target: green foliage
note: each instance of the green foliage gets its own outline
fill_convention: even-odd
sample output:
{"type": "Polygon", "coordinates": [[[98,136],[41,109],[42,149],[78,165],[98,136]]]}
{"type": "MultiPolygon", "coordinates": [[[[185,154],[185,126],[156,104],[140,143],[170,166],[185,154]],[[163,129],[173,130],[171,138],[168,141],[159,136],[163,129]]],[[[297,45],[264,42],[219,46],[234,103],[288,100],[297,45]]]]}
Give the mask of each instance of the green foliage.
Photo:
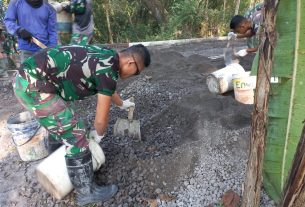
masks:
{"type": "MultiPolygon", "coordinates": [[[[229,23],[231,18],[234,14],[236,4],[236,0],[226,0],[225,9],[224,8],[224,0],[151,0],[151,2],[159,2],[164,10],[166,15],[166,21],[162,23],[156,21],[152,11],[149,10],[143,2],[145,0],[94,0],[94,19],[95,25],[93,42],[102,44],[110,42],[110,33],[114,42],[130,42],[189,38],[194,38],[225,35],[229,30],[229,23]],[[106,9],[109,14],[111,32],[108,31],[106,15],[106,9]],[[106,7],[107,3],[109,3],[109,7],[106,7]]],[[[250,4],[251,0],[241,0],[240,9],[240,14],[243,14],[250,4]]],[[[5,6],[10,0],[1,0],[5,6]]],[[[56,0],[60,2],[64,0],[56,0]]]]}
{"type": "MultiPolygon", "coordinates": [[[[166,21],[162,23],[157,22],[153,14],[145,5],[143,0],[94,0],[94,20],[95,24],[93,41],[96,43],[109,43],[111,38],[115,42],[130,42],[189,38],[194,38],[225,35],[229,30],[229,22],[234,13],[237,0],[151,0],[151,2],[159,2],[164,10],[166,15],[166,21]],[[106,16],[106,9],[109,14],[111,32],[108,31],[106,16]],[[106,7],[107,3],[109,3],[109,7],[106,7]]],[[[250,4],[251,0],[241,0],[240,7],[240,14],[243,14],[250,4]]],[[[10,0],[0,0],[5,7],[10,0]]],[[[65,0],[56,0],[60,2],[65,0]]]]}
{"type": "MultiPolygon", "coordinates": [[[[151,11],[149,11],[141,1],[131,0],[110,0],[109,16],[110,20],[113,42],[127,42],[146,41],[172,39],[194,38],[226,35],[229,30],[229,23],[231,18],[234,14],[236,4],[236,0],[227,0],[225,6],[223,0],[160,0],[166,12],[167,17],[167,21],[160,25],[153,16],[151,11]]],[[[105,4],[108,0],[94,0],[95,42],[104,43],[108,43],[110,39],[107,26],[105,4]]],[[[243,14],[250,4],[250,0],[242,0],[240,6],[240,14],[243,14]]]]}
{"type": "Polygon", "coordinates": [[[172,15],[170,15],[169,21],[167,25],[165,25],[164,34],[166,36],[171,39],[174,38],[187,38],[199,33],[201,26],[201,22],[204,16],[204,10],[201,9],[203,8],[198,7],[198,2],[195,0],[185,0],[176,3],[172,6],[171,11],[172,15]]]}

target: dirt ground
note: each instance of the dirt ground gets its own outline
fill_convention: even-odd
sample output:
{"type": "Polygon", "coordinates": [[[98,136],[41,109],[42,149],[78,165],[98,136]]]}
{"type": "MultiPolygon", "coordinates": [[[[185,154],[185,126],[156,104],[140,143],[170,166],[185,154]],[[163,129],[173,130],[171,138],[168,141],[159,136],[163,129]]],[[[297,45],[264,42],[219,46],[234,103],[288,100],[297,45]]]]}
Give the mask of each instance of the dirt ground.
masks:
{"type": "MultiPolygon", "coordinates": [[[[119,91],[124,99],[134,95],[136,102],[136,110],[135,119],[139,120],[141,124],[142,142],[135,142],[127,137],[113,137],[112,131],[115,120],[119,117],[124,118],[125,113],[113,106],[110,112],[110,121],[107,135],[101,143],[106,156],[106,163],[96,173],[95,178],[99,184],[116,183],[119,187],[119,193],[110,201],[91,206],[153,206],[152,202],[157,201],[158,206],[207,206],[207,204],[216,204],[226,190],[232,189],[240,195],[246,162],[249,140],[252,105],[245,105],[235,102],[233,92],[222,95],[214,95],[208,91],[205,80],[207,75],[216,70],[224,67],[223,57],[211,59],[208,57],[222,55],[226,42],[213,40],[190,44],[150,47],[152,58],[152,65],[140,75],[119,83],[119,91]],[[198,192],[202,189],[209,191],[209,186],[213,186],[211,179],[218,185],[198,199],[189,189],[196,185],[194,192],[198,192]],[[191,205],[182,199],[187,193],[188,199],[196,199],[195,203],[191,205]]],[[[11,136],[6,127],[6,121],[9,116],[23,111],[13,94],[11,86],[2,80],[0,90],[0,185],[0,206],[74,206],[74,194],[70,193],[63,201],[57,201],[44,191],[38,182],[35,173],[35,168],[40,161],[30,162],[22,162],[11,140],[11,136]]],[[[73,104],[76,112],[91,125],[94,118],[96,98],[93,97],[73,104]]],[[[241,61],[241,65],[249,71],[253,56],[248,56],[241,61]]],[[[240,42],[238,46],[243,47],[244,43],[240,42]]]]}

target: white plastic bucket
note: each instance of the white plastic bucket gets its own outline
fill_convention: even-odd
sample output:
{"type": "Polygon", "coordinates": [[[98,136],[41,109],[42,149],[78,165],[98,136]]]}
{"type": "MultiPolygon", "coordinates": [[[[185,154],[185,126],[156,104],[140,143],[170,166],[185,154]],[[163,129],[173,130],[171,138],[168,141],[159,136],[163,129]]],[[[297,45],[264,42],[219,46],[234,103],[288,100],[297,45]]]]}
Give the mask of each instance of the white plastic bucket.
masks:
{"type": "Polygon", "coordinates": [[[7,127],[12,134],[12,139],[16,147],[21,160],[26,161],[33,161],[41,159],[48,156],[47,141],[48,134],[45,128],[41,127],[40,125],[30,113],[31,112],[23,112],[16,115],[10,116],[7,122],[7,127]]]}
{"type": "MultiPolygon", "coordinates": [[[[48,157],[43,160],[36,168],[36,172],[39,183],[44,187],[46,191],[52,195],[57,199],[60,200],[66,196],[70,192],[73,190],[73,187],[68,174],[66,166],[65,157],[65,146],[62,146],[53,153],[48,157]]],[[[99,169],[101,165],[105,162],[105,157],[102,149],[96,141],[90,139],[89,144],[89,148],[92,154],[93,168],[95,170],[99,169]]]]}
{"type": "Polygon", "coordinates": [[[233,78],[233,74],[235,74],[244,73],[245,71],[243,67],[239,64],[238,63],[234,63],[214,72],[209,75],[208,76],[206,81],[209,91],[212,93],[222,94],[229,91],[233,90],[233,81],[232,83],[233,78]]]}
{"type": "Polygon", "coordinates": [[[245,73],[234,74],[233,77],[233,82],[235,99],[240,102],[246,104],[253,104],[254,102],[254,92],[256,80],[256,77],[254,76],[250,76],[250,72],[243,72],[245,73]]]}

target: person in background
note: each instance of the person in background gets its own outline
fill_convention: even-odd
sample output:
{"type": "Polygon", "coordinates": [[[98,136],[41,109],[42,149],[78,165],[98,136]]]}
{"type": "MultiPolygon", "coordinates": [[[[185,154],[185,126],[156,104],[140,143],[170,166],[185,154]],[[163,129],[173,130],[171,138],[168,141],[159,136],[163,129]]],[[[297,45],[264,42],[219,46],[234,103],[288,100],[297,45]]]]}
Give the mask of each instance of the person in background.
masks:
{"type": "Polygon", "coordinates": [[[1,58],[0,62],[1,67],[0,70],[3,69],[7,70],[12,69],[16,69],[16,66],[19,61],[15,59],[17,52],[16,46],[17,42],[17,41],[16,37],[8,33],[6,29],[3,21],[6,8],[3,4],[4,3],[0,0],[0,60],[1,58]],[[4,64],[5,66],[2,65],[4,64]]]}
{"type": "Polygon", "coordinates": [[[90,44],[92,40],[93,36],[94,23],[93,18],[93,11],[92,4],[93,4],[92,0],[71,0],[70,5],[65,2],[62,3],[63,7],[63,9],[67,12],[74,14],[74,18],[72,28],[72,36],[70,44],[76,44],[83,45],[90,44]]]}
{"type": "Polygon", "coordinates": [[[230,39],[235,38],[247,38],[247,44],[248,48],[247,49],[243,49],[237,52],[236,55],[242,57],[243,57],[250,53],[255,53],[258,49],[259,43],[259,39],[260,27],[262,20],[262,14],[263,4],[258,4],[252,9],[247,11],[245,15],[246,16],[237,15],[232,18],[230,24],[230,29],[233,31],[228,34],[228,38],[230,39]]]}
{"type": "Polygon", "coordinates": [[[16,70],[16,62],[14,62],[14,56],[17,52],[15,47],[16,41],[15,37],[7,33],[3,24],[0,23],[0,77],[9,77],[9,73],[8,72],[9,70],[13,71],[16,70]]]}
{"type": "Polygon", "coordinates": [[[4,25],[0,23],[0,41],[1,47],[0,52],[4,54],[2,55],[6,55],[6,56],[11,58],[12,54],[18,53],[17,52],[16,45],[17,41],[15,37],[12,35],[6,32],[4,25]]]}
{"type": "Polygon", "coordinates": [[[18,60],[16,60],[17,51],[16,46],[17,41],[15,37],[7,32],[3,24],[2,25],[0,21],[0,69],[1,73],[0,76],[4,77],[8,77],[9,75],[8,71],[12,72],[16,70],[16,66],[18,62],[18,60]]]}
{"type": "Polygon", "coordinates": [[[69,177],[76,191],[76,201],[77,205],[85,205],[91,203],[106,201],[115,195],[118,190],[117,185],[99,186],[93,181],[93,172],[92,159],[88,139],[93,137],[96,141],[103,138],[107,128],[111,103],[113,102],[124,111],[129,108],[136,105],[128,99],[123,101],[116,91],[116,87],[118,78],[124,79],[135,75],[139,75],[144,69],[150,65],[150,55],[148,49],[142,45],[138,44],[125,49],[117,53],[116,51],[91,45],[81,46],[82,45],[60,46],[40,51],[33,56],[24,61],[22,67],[20,67],[13,86],[16,97],[21,104],[34,115],[41,125],[45,127],[55,140],[61,141],[66,147],[66,154],[65,158],[69,177]],[[88,132],[84,122],[73,110],[68,104],[69,101],[79,100],[97,94],[97,98],[96,115],[94,124],[95,130],[88,132]]]}
{"type": "Polygon", "coordinates": [[[56,14],[55,10],[46,2],[42,0],[11,0],[4,18],[4,22],[9,33],[18,37],[18,48],[20,55],[20,60],[22,63],[25,59],[41,49],[41,48],[31,41],[33,36],[48,47],[55,47],[57,44],[56,14]]]}

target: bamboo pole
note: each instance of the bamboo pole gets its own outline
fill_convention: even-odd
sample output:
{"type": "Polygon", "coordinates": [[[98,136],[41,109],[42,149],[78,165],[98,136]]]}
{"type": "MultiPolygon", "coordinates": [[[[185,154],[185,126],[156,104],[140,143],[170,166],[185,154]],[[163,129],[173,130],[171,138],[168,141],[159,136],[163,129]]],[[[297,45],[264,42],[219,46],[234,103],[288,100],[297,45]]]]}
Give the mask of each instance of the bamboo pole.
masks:
{"type": "Polygon", "coordinates": [[[245,188],[242,201],[242,207],[258,207],[260,202],[260,198],[262,178],[263,160],[264,158],[265,142],[267,134],[267,122],[268,104],[271,72],[273,65],[274,51],[276,40],[276,33],[275,29],[276,21],[276,13],[279,1],[269,0],[265,0],[265,9],[263,12],[263,20],[265,26],[261,35],[261,42],[259,50],[260,54],[259,58],[259,62],[254,106],[252,114],[252,123],[250,147],[249,157],[246,174],[245,188]]]}

